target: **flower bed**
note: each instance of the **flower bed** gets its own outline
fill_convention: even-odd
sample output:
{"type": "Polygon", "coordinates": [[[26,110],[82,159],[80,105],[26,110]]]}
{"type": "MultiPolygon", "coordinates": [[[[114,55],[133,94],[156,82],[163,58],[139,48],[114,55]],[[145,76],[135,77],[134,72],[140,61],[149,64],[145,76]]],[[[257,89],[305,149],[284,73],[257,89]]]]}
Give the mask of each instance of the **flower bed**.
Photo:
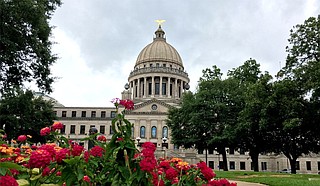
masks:
{"type": "MultiPolygon", "coordinates": [[[[109,142],[103,135],[93,134],[83,140],[89,140],[93,146],[90,150],[86,150],[83,146],[64,137],[58,132],[64,126],[59,122],[55,122],[52,126],[41,129],[40,134],[47,137],[48,143],[37,146],[24,146],[31,136],[22,135],[17,138],[17,145],[10,146],[1,140],[0,153],[0,186],[15,186],[19,185],[23,186],[54,185],[78,186],[82,185],[86,186],[97,185],[134,185],[140,186],[188,185],[229,186],[235,186],[235,183],[230,183],[225,179],[214,179],[215,175],[212,169],[208,167],[203,161],[195,165],[190,165],[179,158],[161,159],[156,159],[154,154],[156,147],[151,142],[147,142],[142,145],[142,150],[137,149],[133,139],[131,139],[131,129],[133,126],[129,121],[125,119],[125,110],[133,109],[133,102],[129,100],[125,100],[113,99],[115,105],[118,113],[112,122],[112,130],[115,132],[109,142]],[[120,105],[125,108],[121,113],[118,109],[120,105]]],[[[4,138],[3,130],[1,134],[4,138]]]]}

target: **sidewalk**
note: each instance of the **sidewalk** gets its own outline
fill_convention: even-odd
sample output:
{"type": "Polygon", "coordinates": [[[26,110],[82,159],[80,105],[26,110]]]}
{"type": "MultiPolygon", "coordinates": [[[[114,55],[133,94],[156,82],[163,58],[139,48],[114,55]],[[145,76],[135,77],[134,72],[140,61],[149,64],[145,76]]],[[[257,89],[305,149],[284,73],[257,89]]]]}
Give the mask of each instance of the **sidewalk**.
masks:
{"type": "Polygon", "coordinates": [[[237,183],[237,186],[265,186],[267,185],[256,183],[252,183],[248,182],[238,181],[229,180],[230,183],[235,182],[237,183]]]}

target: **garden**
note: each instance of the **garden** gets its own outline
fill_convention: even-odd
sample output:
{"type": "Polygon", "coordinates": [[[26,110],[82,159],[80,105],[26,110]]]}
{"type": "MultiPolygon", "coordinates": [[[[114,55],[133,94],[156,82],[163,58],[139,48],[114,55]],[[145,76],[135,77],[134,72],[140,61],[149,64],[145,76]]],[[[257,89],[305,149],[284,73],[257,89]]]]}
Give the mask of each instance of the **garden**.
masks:
{"type": "Polygon", "coordinates": [[[16,140],[12,140],[12,145],[6,142],[6,134],[1,130],[0,161],[0,186],[56,186],[61,185],[70,186],[129,185],[143,186],[188,185],[227,186],[235,186],[237,183],[230,183],[227,179],[221,178],[215,178],[216,174],[203,162],[192,165],[178,158],[173,157],[156,159],[155,154],[156,147],[150,142],[145,142],[139,150],[132,138],[131,129],[133,125],[125,117],[125,111],[133,109],[135,104],[130,100],[122,100],[115,98],[113,102],[116,108],[117,115],[112,121],[112,129],[114,133],[110,141],[104,136],[97,133],[83,139],[94,145],[88,150],[75,142],[63,136],[60,132],[64,125],[60,122],[55,122],[51,125],[40,130],[40,135],[45,137],[47,142],[40,145],[28,145],[28,140],[33,137],[27,134],[18,136],[16,140]]]}

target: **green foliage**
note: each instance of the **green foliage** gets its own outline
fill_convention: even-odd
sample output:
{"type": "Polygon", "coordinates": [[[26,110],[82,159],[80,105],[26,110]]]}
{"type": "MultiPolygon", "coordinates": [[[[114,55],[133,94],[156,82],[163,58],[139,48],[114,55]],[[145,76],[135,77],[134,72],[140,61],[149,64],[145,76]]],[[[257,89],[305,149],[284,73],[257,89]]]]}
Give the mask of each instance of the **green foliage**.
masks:
{"type": "Polygon", "coordinates": [[[41,96],[39,97],[35,97],[32,91],[28,90],[24,91],[19,89],[13,89],[8,93],[0,101],[0,128],[3,128],[5,125],[5,131],[9,140],[20,135],[31,135],[33,138],[30,140],[34,142],[44,141],[44,138],[40,137],[38,132],[40,129],[53,123],[53,121],[56,117],[53,112],[53,106],[52,102],[43,100],[41,96]]]}
{"type": "Polygon", "coordinates": [[[57,7],[61,5],[61,0],[43,0],[39,1],[33,0],[0,0],[0,81],[0,92],[2,93],[15,86],[22,86],[23,82],[28,82],[35,81],[39,89],[46,92],[52,92],[51,85],[54,80],[54,78],[50,76],[51,74],[50,66],[57,60],[56,56],[52,54],[51,49],[53,43],[50,39],[52,28],[49,24],[49,20],[57,7]]]}

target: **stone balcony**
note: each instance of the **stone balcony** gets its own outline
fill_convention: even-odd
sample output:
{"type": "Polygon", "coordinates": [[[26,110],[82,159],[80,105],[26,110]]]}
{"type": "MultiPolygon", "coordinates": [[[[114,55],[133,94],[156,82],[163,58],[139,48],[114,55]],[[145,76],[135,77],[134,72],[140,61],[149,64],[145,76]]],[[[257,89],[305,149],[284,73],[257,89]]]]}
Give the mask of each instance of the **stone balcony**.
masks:
{"type": "Polygon", "coordinates": [[[155,73],[167,73],[175,75],[179,75],[188,79],[188,73],[187,73],[184,71],[177,69],[169,67],[144,67],[146,68],[135,69],[135,70],[130,72],[129,78],[133,76],[140,75],[140,74],[155,73]]]}

